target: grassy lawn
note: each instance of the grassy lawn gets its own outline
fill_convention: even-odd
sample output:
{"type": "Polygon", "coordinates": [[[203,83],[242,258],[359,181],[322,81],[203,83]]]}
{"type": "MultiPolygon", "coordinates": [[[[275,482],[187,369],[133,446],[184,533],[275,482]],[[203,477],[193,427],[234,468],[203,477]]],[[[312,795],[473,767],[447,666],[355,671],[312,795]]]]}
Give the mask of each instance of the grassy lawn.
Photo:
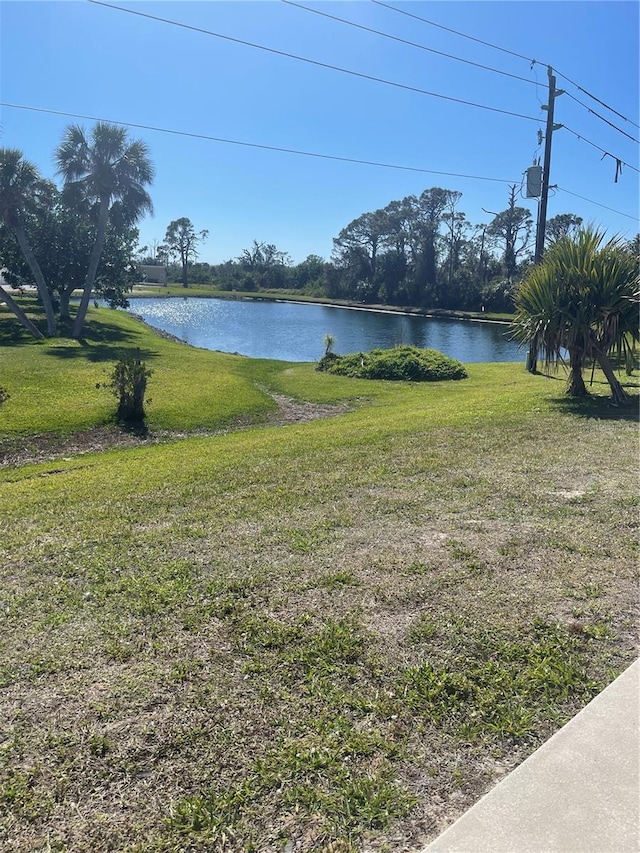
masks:
{"type": "MultiPolygon", "coordinates": [[[[29,342],[0,323],[0,382],[12,396],[0,409],[0,447],[28,446],[35,433],[69,434],[109,424],[116,401],[96,386],[121,347],[138,347],[151,368],[148,440],[113,449],[0,467],[0,835],[3,850],[156,853],[160,851],[417,851],[605,686],[637,656],[637,405],[625,412],[606,405],[606,387],[596,373],[595,398],[578,406],[563,398],[561,377],[528,375],[521,364],[468,365],[469,379],[431,384],[369,382],[316,373],[313,365],[260,361],[198,350],[166,340],[120,312],[93,311],[86,341],[29,342]],[[320,404],[349,403],[349,410],[334,417],[279,427],[270,423],[276,404],[268,392],[320,404]]],[[[637,398],[637,377],[627,383],[637,398]]]]}
{"type": "MultiPolygon", "coordinates": [[[[150,382],[149,428],[153,430],[214,429],[260,418],[275,407],[273,401],[255,385],[256,373],[245,358],[200,350],[167,340],[126,314],[105,309],[92,309],[83,341],[59,338],[32,343],[28,335],[15,332],[15,324],[0,324],[0,344],[2,351],[0,382],[10,393],[12,401],[0,410],[0,435],[25,435],[43,432],[66,433],[108,423],[113,419],[114,399],[108,390],[95,388],[97,384],[107,382],[110,369],[123,351],[139,349],[141,357],[154,372],[150,382]]],[[[267,374],[271,365],[266,362],[259,370],[267,374]]]]}

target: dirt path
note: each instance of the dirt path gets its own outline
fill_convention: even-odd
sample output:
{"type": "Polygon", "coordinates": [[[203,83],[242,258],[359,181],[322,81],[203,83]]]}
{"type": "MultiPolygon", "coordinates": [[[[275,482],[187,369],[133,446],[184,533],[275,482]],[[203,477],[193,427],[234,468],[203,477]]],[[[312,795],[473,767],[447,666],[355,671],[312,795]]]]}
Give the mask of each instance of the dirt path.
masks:
{"type": "Polygon", "coordinates": [[[145,436],[136,435],[116,426],[99,426],[67,436],[48,434],[0,439],[0,468],[12,467],[64,458],[116,448],[133,447],[175,440],[193,435],[211,435],[222,434],[262,425],[281,426],[336,416],[350,410],[347,404],[332,405],[303,402],[264,389],[279,407],[264,422],[249,424],[243,423],[220,430],[189,433],[173,431],[150,432],[145,436]]]}

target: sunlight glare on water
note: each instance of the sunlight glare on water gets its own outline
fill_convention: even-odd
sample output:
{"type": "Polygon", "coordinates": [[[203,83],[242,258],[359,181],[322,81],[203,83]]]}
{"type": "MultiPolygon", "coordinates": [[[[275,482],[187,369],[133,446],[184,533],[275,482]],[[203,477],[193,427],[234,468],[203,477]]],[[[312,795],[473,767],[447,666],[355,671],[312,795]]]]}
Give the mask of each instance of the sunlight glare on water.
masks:
{"type": "Polygon", "coordinates": [[[463,362],[521,361],[524,357],[523,351],[507,337],[508,326],[494,323],[428,318],[391,312],[352,309],[314,304],[190,297],[186,298],[130,298],[130,311],[151,325],[198,347],[254,357],[299,362],[317,361],[324,353],[324,338],[329,333],[335,340],[334,350],[341,354],[408,344],[435,349],[463,362]]]}

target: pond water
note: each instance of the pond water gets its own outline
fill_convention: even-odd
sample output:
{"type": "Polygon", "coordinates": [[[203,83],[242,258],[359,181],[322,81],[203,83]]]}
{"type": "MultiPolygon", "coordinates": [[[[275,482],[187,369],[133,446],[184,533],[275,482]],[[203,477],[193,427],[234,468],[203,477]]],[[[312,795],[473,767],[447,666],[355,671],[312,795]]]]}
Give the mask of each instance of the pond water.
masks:
{"type": "Polygon", "coordinates": [[[523,361],[524,352],[506,336],[508,326],[493,323],[431,318],[388,312],[276,301],[231,300],[197,297],[175,298],[130,298],[130,312],[141,317],[149,324],[198,347],[262,358],[301,362],[317,361],[324,353],[324,338],[328,333],[335,339],[334,352],[341,354],[406,344],[435,349],[463,362],[523,361]]]}

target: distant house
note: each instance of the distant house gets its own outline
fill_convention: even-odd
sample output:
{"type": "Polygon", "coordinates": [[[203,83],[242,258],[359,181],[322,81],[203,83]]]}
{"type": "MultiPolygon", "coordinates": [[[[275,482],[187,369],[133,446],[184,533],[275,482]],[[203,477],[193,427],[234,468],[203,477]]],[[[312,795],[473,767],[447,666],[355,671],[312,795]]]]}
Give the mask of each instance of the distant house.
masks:
{"type": "Polygon", "coordinates": [[[164,286],[167,284],[167,270],[165,266],[161,265],[141,265],[140,268],[144,276],[144,282],[151,284],[158,284],[164,286]]]}

